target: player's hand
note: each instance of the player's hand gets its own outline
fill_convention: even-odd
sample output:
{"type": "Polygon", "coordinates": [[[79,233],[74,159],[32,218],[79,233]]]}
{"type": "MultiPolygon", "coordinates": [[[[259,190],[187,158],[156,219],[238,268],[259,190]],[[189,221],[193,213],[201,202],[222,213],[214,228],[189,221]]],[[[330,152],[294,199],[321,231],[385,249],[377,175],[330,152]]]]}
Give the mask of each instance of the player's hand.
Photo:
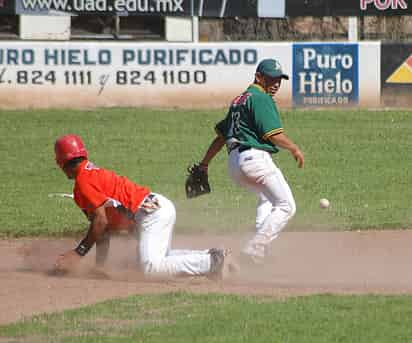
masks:
{"type": "Polygon", "coordinates": [[[81,258],[81,256],[77,254],[74,250],[71,250],[59,256],[55,264],[55,270],[61,272],[69,272],[74,270],[79,263],[81,258]]]}
{"type": "Polygon", "coordinates": [[[198,165],[200,170],[201,170],[206,173],[208,173],[208,165],[204,163],[200,162],[198,165]]]}
{"type": "Polygon", "coordinates": [[[298,167],[301,168],[303,168],[304,164],[304,156],[302,151],[298,148],[292,151],[291,152],[293,156],[298,163],[298,167]]]}

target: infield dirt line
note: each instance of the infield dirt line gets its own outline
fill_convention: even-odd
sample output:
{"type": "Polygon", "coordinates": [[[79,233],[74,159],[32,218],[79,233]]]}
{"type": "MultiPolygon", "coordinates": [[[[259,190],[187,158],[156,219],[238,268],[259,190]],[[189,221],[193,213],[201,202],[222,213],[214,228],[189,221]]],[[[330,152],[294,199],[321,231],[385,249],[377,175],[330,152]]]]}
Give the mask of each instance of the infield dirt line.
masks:
{"type": "MultiPolygon", "coordinates": [[[[412,274],[410,270],[412,230],[396,231],[332,232],[284,232],[274,243],[266,264],[262,266],[247,267],[243,266],[239,274],[233,278],[217,284],[204,278],[190,278],[174,280],[143,281],[135,266],[135,241],[122,238],[115,239],[111,247],[108,272],[112,280],[104,280],[88,276],[66,277],[50,277],[45,272],[58,254],[74,246],[74,239],[21,239],[0,241],[0,277],[1,281],[0,296],[0,324],[10,323],[38,313],[59,311],[70,308],[75,308],[109,299],[123,297],[135,294],[159,293],[179,291],[202,293],[214,292],[247,295],[267,295],[279,297],[325,293],[348,294],[412,294],[412,274]]],[[[204,248],[227,246],[238,252],[246,237],[233,234],[224,236],[200,235],[177,235],[173,245],[178,248],[204,248]]],[[[85,264],[92,264],[94,251],[85,258],[85,264]]]]}

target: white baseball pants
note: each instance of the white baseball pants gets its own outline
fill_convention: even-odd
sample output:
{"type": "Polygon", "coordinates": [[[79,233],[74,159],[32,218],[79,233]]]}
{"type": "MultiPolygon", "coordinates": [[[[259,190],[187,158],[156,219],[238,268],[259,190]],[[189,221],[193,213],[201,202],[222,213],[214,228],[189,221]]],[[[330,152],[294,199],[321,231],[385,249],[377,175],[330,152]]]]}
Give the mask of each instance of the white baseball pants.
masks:
{"type": "Polygon", "coordinates": [[[228,168],[230,176],[235,182],[251,191],[257,193],[258,197],[258,201],[256,215],[256,234],[247,244],[243,251],[246,253],[260,257],[264,257],[264,251],[273,240],[277,238],[279,233],[296,212],[296,204],[290,188],[285,179],[280,169],[276,166],[268,152],[252,148],[239,153],[237,148],[230,152],[228,162],[228,168]]]}
{"type": "Polygon", "coordinates": [[[204,275],[210,272],[211,260],[208,250],[171,250],[171,243],[173,231],[176,219],[176,212],[173,203],[165,197],[159,194],[152,193],[157,199],[160,207],[151,213],[147,213],[141,208],[136,215],[137,228],[136,232],[138,243],[137,251],[138,259],[143,271],[147,275],[168,275],[172,276],[183,275],[204,275]]]}

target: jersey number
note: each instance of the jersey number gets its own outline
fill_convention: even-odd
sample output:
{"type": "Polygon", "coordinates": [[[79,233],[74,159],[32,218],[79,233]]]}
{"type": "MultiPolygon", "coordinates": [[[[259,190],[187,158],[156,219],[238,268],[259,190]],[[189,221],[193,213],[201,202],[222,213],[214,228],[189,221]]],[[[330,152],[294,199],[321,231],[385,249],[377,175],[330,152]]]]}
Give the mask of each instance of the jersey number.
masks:
{"type": "Polygon", "coordinates": [[[233,136],[238,134],[240,130],[240,112],[231,112],[231,125],[229,131],[229,136],[233,137],[233,136]]]}

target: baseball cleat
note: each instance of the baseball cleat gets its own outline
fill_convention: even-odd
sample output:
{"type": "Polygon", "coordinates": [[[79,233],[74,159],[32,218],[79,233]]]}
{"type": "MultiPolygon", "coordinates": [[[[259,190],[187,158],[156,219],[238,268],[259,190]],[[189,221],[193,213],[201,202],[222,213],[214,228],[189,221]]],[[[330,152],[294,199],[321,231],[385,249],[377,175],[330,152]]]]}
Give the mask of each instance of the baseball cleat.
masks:
{"type": "Polygon", "coordinates": [[[255,264],[259,265],[264,263],[265,255],[265,246],[262,244],[248,244],[248,246],[243,249],[241,253],[241,261],[246,264],[255,264]]]}
{"type": "Polygon", "coordinates": [[[231,254],[231,250],[229,249],[223,249],[213,248],[208,250],[211,257],[211,265],[209,274],[206,276],[210,279],[215,280],[221,280],[225,278],[226,274],[228,271],[227,260],[230,254],[231,254]]]}

